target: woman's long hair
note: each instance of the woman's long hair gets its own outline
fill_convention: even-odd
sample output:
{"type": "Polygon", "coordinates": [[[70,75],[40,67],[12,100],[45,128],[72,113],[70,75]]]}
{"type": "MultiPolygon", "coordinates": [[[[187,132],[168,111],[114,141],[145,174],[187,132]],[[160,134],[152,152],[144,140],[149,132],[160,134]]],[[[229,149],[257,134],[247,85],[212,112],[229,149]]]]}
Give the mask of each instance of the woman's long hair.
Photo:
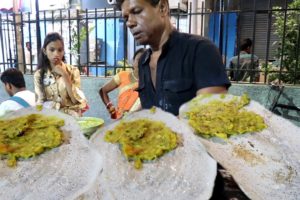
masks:
{"type": "MultiPolygon", "coordinates": [[[[42,70],[41,71],[41,73],[40,82],[43,87],[44,83],[44,74],[45,74],[47,70],[51,70],[51,67],[50,62],[47,56],[45,55],[43,49],[44,51],[49,43],[50,43],[58,40],[62,42],[62,43],[64,47],[64,42],[62,37],[59,33],[55,32],[51,33],[48,33],[45,38],[44,41],[43,46],[39,54],[38,61],[38,69],[42,70]]],[[[62,61],[65,62],[65,56],[63,56],[62,61]]]]}

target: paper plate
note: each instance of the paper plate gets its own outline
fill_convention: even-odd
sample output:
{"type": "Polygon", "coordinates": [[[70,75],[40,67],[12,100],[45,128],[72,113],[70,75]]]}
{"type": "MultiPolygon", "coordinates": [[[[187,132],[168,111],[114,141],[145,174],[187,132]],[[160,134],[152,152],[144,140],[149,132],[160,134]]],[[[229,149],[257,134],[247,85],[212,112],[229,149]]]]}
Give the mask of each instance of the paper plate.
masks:
{"type": "MultiPolygon", "coordinates": [[[[300,195],[299,184],[300,186],[300,128],[294,125],[289,121],[274,114],[255,101],[251,101],[245,109],[253,111],[263,117],[268,127],[261,132],[255,133],[251,133],[230,137],[227,141],[217,138],[206,139],[198,137],[204,145],[209,153],[230,173],[241,188],[250,199],[298,199],[300,195]]],[[[184,114],[189,110],[191,103],[186,103],[180,109],[180,119],[187,124],[188,122],[184,114]]],[[[205,103],[215,99],[221,99],[219,95],[214,95],[204,100],[199,100],[205,103]]],[[[223,101],[229,100],[234,96],[228,95],[223,101]]]]}
{"type": "Polygon", "coordinates": [[[33,158],[25,160],[21,160],[17,162],[17,166],[14,168],[7,167],[6,160],[0,160],[0,199],[24,199],[28,200],[37,199],[49,200],[60,199],[74,199],[87,190],[91,186],[101,169],[102,164],[102,160],[97,151],[90,147],[88,142],[83,136],[77,123],[72,117],[57,111],[44,109],[41,111],[37,111],[33,108],[28,109],[24,109],[6,116],[6,119],[18,117],[29,114],[36,113],[61,118],[65,120],[65,125],[61,128],[68,139],[60,146],[45,152],[33,158]]]}
{"type": "Polygon", "coordinates": [[[103,138],[107,130],[112,130],[120,121],[114,123],[108,126],[103,128],[92,136],[91,141],[103,156],[103,170],[93,188],[87,193],[81,197],[85,199],[140,199],[147,200],[160,199],[164,200],[185,199],[209,199],[212,193],[214,182],[216,175],[216,162],[209,156],[201,143],[193,134],[190,128],[178,120],[178,118],[168,113],[164,112],[157,108],[154,114],[148,110],[144,110],[128,115],[123,121],[129,121],[144,118],[163,122],[174,131],[183,137],[183,145],[155,160],[143,164],[143,168],[139,170],[135,169],[132,162],[128,162],[122,154],[118,145],[104,142],[103,138]]]}

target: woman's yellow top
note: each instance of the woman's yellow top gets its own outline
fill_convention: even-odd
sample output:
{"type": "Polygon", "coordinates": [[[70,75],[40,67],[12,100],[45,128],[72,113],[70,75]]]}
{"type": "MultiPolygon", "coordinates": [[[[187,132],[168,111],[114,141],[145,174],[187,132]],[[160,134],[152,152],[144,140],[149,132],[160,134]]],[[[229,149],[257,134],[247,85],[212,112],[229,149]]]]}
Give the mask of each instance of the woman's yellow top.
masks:
{"type": "Polygon", "coordinates": [[[82,116],[82,111],[87,105],[87,101],[83,93],[80,89],[80,73],[77,67],[72,66],[66,64],[67,72],[70,76],[72,84],[72,91],[74,96],[77,101],[75,104],[72,102],[70,97],[67,92],[66,85],[64,80],[61,76],[51,72],[49,69],[44,75],[43,86],[40,81],[41,73],[40,69],[35,72],[34,77],[35,92],[37,96],[37,105],[43,105],[54,109],[62,111],[67,114],[74,116],[82,116]]]}

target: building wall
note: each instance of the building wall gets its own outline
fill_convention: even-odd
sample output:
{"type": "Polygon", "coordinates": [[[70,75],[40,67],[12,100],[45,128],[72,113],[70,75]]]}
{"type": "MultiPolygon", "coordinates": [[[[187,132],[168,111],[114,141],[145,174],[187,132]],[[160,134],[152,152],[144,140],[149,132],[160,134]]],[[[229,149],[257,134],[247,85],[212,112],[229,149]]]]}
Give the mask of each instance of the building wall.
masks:
{"type": "Polygon", "coordinates": [[[96,0],[81,0],[81,8],[84,9],[90,9],[101,8],[99,9],[104,8],[112,8],[113,6],[108,4],[107,1],[108,0],[100,0],[102,1],[96,0]]]}
{"type": "MultiPolygon", "coordinates": [[[[82,89],[86,96],[88,100],[90,108],[87,112],[84,113],[84,116],[90,116],[103,118],[106,125],[112,122],[109,115],[98,94],[99,88],[105,84],[111,78],[89,77],[82,77],[81,82],[82,89]]],[[[229,93],[235,95],[241,95],[244,93],[248,93],[251,99],[259,102],[267,108],[269,108],[276,93],[267,85],[239,84],[234,84],[229,88],[229,93]]],[[[288,102],[292,102],[300,107],[300,87],[286,87],[284,93],[280,99],[280,102],[287,104],[288,102]]],[[[289,118],[293,118],[295,119],[290,121],[299,126],[300,126],[300,113],[294,113],[290,112],[284,114],[289,118]]],[[[28,89],[34,91],[33,79],[33,75],[25,75],[25,79],[28,89]]],[[[0,103],[9,97],[6,93],[3,87],[3,84],[0,84],[0,103]]],[[[115,105],[118,93],[117,91],[113,91],[110,95],[110,99],[111,99],[115,105]]]]}

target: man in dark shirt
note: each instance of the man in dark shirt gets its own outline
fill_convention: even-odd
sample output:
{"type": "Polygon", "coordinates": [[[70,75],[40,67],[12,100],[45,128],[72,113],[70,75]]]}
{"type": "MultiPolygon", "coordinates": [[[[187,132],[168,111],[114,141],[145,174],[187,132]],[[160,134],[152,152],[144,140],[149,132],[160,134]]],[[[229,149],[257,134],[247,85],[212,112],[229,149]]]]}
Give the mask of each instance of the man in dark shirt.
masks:
{"type": "Polygon", "coordinates": [[[150,49],[141,57],[139,64],[139,92],[141,103],[143,108],[150,108],[155,105],[178,116],[179,107],[184,103],[190,100],[198,94],[207,93],[226,93],[230,83],[228,79],[218,50],[212,42],[200,37],[178,32],[173,28],[170,21],[168,0],[118,0],[118,6],[120,7],[127,26],[135,39],[139,44],[150,45],[150,49]]]}
{"type": "MultiPolygon", "coordinates": [[[[212,42],[200,37],[178,32],[174,29],[170,21],[169,8],[168,0],[117,0],[117,5],[122,11],[122,15],[135,40],[140,44],[145,45],[149,45],[150,49],[140,58],[139,67],[139,94],[141,102],[143,108],[150,108],[155,105],[178,116],[179,107],[184,103],[199,94],[208,93],[226,93],[230,85],[219,52],[212,42]]],[[[216,185],[212,199],[223,199],[223,184],[221,174],[216,177],[216,185]]]]}
{"type": "Polygon", "coordinates": [[[240,45],[240,51],[239,55],[233,57],[230,61],[230,70],[231,68],[230,74],[231,80],[236,81],[258,81],[259,77],[259,72],[253,72],[253,70],[258,70],[259,68],[259,60],[257,56],[251,53],[252,51],[252,40],[249,38],[245,38],[247,39],[243,39],[240,45]]]}

